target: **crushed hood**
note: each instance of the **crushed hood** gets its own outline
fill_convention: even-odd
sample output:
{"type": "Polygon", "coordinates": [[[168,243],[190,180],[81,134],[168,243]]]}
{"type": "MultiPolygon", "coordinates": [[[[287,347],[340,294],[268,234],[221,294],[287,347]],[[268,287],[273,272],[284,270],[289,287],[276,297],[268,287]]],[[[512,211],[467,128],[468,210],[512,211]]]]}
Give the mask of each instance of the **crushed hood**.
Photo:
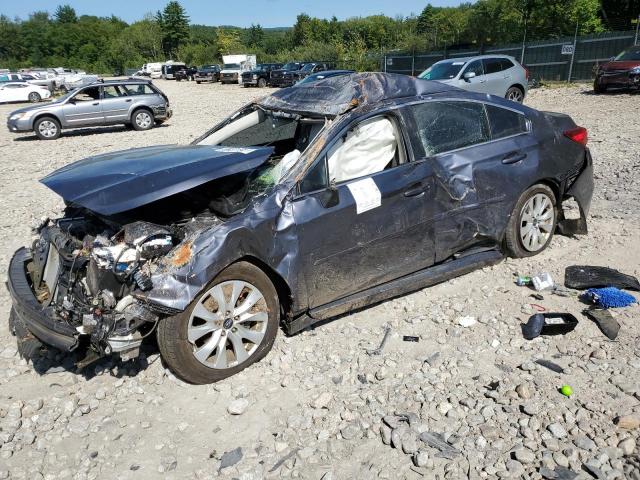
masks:
{"type": "Polygon", "coordinates": [[[133,209],[190,189],[219,178],[254,169],[263,164],[274,151],[272,147],[256,147],[244,148],[196,145],[181,146],[175,144],[133,149],[105,154],[87,158],[68,165],[44,177],[41,182],[66,200],[103,215],[112,215],[133,209]]]}

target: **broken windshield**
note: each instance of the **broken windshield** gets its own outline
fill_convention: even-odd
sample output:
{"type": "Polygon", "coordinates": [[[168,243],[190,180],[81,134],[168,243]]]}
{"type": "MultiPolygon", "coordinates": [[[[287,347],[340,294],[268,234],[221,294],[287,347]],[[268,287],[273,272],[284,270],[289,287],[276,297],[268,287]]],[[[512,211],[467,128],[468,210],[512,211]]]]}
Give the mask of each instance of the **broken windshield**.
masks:
{"type": "Polygon", "coordinates": [[[301,154],[324,127],[324,120],[307,118],[253,107],[221,127],[212,131],[197,141],[198,145],[216,145],[235,148],[245,148],[263,146],[273,147],[274,151],[269,160],[252,177],[252,186],[261,189],[277,184],[297,161],[301,154]]]}

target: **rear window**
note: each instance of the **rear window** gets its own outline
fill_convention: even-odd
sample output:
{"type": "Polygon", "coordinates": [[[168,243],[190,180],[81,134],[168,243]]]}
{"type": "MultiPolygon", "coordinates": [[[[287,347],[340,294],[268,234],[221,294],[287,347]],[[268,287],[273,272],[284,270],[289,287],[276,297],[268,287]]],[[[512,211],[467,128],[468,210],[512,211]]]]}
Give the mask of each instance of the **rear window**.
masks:
{"type": "Polygon", "coordinates": [[[473,102],[443,101],[441,102],[428,102],[408,107],[417,126],[418,134],[424,148],[425,156],[431,156],[440,153],[458,149],[485,142],[490,139],[489,128],[483,104],[473,102]]]}
{"type": "Polygon", "coordinates": [[[492,138],[495,139],[502,138],[528,132],[527,122],[525,116],[514,111],[491,105],[486,105],[487,112],[491,129],[492,138]]]}
{"type": "Polygon", "coordinates": [[[484,65],[485,74],[497,73],[510,68],[514,66],[510,60],[503,58],[491,58],[489,59],[483,59],[484,65]]]}
{"type": "Polygon", "coordinates": [[[127,95],[135,95],[154,94],[156,93],[149,85],[145,84],[130,84],[128,85],[123,85],[122,87],[127,95]]]}

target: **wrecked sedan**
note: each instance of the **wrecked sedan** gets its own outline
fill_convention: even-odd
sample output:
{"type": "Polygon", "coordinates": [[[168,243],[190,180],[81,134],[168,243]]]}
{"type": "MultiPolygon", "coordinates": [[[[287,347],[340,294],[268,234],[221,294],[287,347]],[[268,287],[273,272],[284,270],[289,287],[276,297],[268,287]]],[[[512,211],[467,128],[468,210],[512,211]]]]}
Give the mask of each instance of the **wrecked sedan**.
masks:
{"type": "Polygon", "coordinates": [[[504,256],[525,257],[542,252],[555,233],[584,234],[593,189],[592,164],[585,131],[565,115],[541,112],[497,97],[467,92],[441,83],[388,74],[370,73],[343,75],[283,90],[246,106],[187,146],[158,146],[111,153],[72,163],[41,180],[67,202],[64,216],[40,225],[33,247],[19,249],[11,260],[8,285],[13,299],[12,329],[19,337],[94,356],[136,350],[144,339],[155,333],[163,359],[178,377],[193,383],[211,383],[234,374],[264,357],[272,346],[280,325],[291,335],[315,323],[500,261],[504,256]]]}

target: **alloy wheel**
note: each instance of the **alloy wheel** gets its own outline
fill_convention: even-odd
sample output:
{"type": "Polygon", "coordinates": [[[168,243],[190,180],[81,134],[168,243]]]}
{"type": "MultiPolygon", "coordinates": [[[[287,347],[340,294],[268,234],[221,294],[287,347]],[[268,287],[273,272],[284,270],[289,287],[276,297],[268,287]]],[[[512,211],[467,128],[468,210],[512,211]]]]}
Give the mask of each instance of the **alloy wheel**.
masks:
{"type": "Polygon", "coordinates": [[[152,123],[152,119],[150,114],[146,111],[142,111],[137,114],[135,118],[136,124],[142,129],[146,129],[150,127],[152,123]]]}
{"type": "Polygon", "coordinates": [[[33,92],[29,94],[28,98],[31,103],[36,103],[40,101],[41,99],[40,95],[38,93],[34,92],[33,92]]]}
{"type": "Polygon", "coordinates": [[[38,129],[39,133],[48,138],[54,137],[57,133],[57,125],[53,122],[49,120],[45,120],[39,124],[38,129]]]}
{"type": "Polygon", "coordinates": [[[516,102],[522,102],[523,98],[523,94],[519,88],[514,88],[509,91],[509,93],[506,99],[516,102]]]}
{"type": "Polygon", "coordinates": [[[220,283],[214,286],[201,297],[191,313],[187,328],[187,339],[192,344],[194,357],[205,366],[215,369],[225,369],[237,366],[244,362],[256,352],[266,333],[269,315],[264,295],[259,289],[250,283],[238,279],[220,283]]]}
{"type": "Polygon", "coordinates": [[[552,201],[545,193],[537,193],[526,202],[521,211],[519,232],[521,241],[524,248],[530,252],[536,252],[542,250],[550,238],[555,220],[555,209],[552,201]]]}

